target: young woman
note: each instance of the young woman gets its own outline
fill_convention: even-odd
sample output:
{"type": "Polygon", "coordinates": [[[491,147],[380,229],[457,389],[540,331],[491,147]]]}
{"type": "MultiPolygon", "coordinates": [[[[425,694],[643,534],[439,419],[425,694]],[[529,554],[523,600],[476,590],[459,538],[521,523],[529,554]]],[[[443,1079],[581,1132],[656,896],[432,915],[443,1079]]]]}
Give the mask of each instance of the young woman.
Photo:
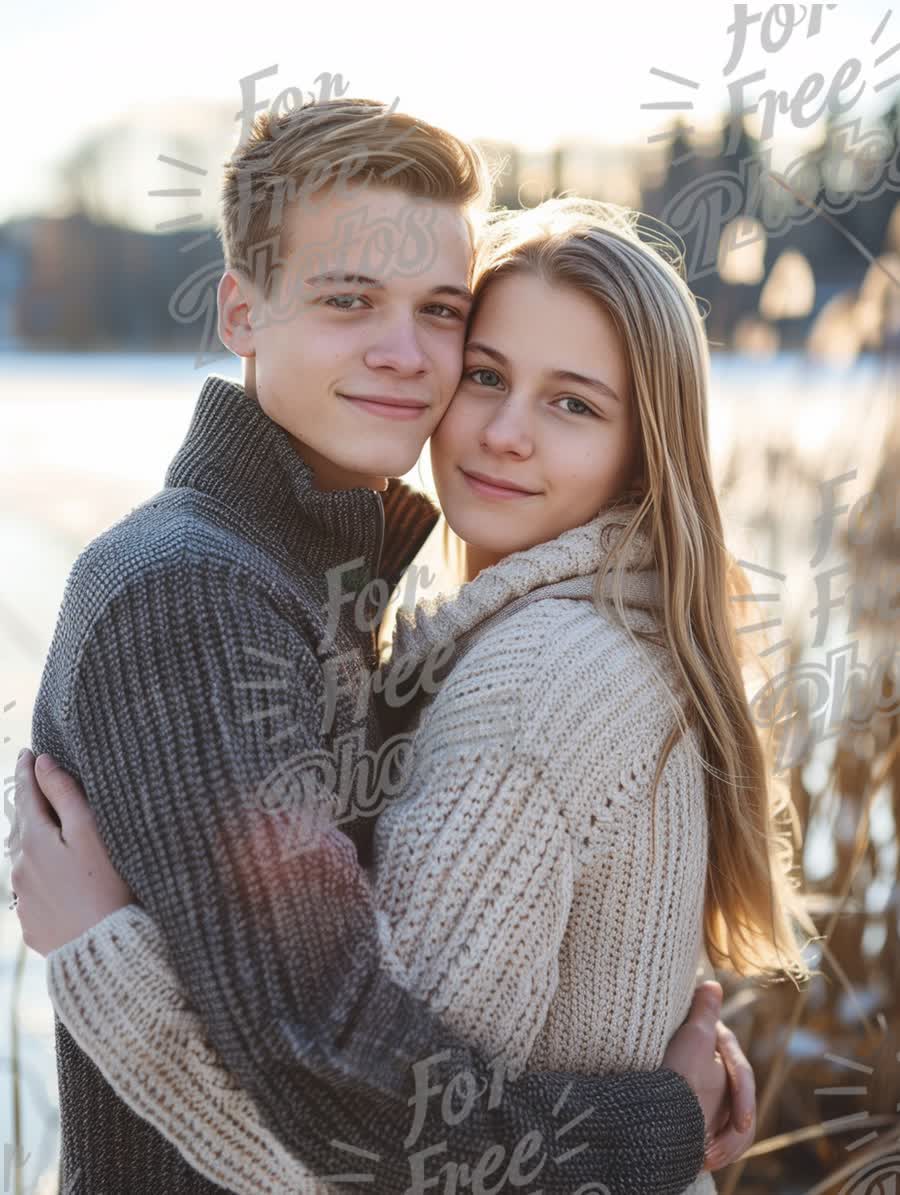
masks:
{"type": "MultiPolygon", "coordinates": [[[[715,964],[746,975],[806,977],[796,927],[809,927],[788,875],[773,784],[745,694],[735,613],[728,599],[747,585],[725,547],[710,467],[707,429],[708,351],[693,297],[672,261],[639,234],[636,213],[571,198],[492,217],[476,259],[476,300],[460,387],[430,444],[435,482],[446,521],[463,544],[466,582],[454,596],[434,600],[398,618],[390,667],[423,670],[448,641],[457,645],[450,674],[419,702],[412,759],[400,795],[378,816],[374,883],[384,917],[384,948],[399,976],[455,1029],[517,1072],[544,1067],[577,1072],[656,1068],[691,1003],[699,967],[715,964]]],[[[112,870],[98,836],[83,841],[95,880],[80,936],[49,955],[50,988],[57,1013],[124,1099],[160,1128],[199,1169],[215,1139],[230,1189],[240,1192],[310,1190],[303,1169],[277,1142],[205,1041],[201,1021],[185,1003],[154,922],[120,890],[98,908],[96,880],[112,870]]],[[[715,1190],[706,1171],[690,1190],[715,1190]]],[[[69,908],[86,892],[59,891],[69,908]]]]}

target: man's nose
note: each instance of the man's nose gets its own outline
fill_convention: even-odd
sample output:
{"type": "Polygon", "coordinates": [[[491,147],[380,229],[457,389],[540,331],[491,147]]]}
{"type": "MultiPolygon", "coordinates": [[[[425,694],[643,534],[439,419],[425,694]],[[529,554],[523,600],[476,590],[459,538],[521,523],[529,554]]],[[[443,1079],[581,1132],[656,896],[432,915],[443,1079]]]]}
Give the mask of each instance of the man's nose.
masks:
{"type": "Polygon", "coordinates": [[[392,322],[384,331],[366,353],[366,363],[372,368],[390,368],[403,373],[420,373],[427,367],[427,358],[420,343],[418,331],[413,320],[404,318],[392,322]]]}

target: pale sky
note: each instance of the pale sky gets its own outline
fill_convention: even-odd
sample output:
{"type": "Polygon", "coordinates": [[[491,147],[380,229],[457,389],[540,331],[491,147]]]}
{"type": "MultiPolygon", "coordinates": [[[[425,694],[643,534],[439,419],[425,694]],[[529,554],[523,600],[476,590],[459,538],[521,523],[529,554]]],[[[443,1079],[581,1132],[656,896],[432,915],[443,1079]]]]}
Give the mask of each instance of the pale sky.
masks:
{"type": "MultiPolygon", "coordinates": [[[[172,152],[173,124],[203,121],[206,101],[240,105],[240,79],[277,63],[278,76],[260,82],[259,98],[271,99],[286,86],[310,89],[320,72],[342,73],[351,94],[389,100],[400,96],[399,107],[467,136],[506,139],[535,150],[572,138],[604,143],[642,142],[665,128],[673,113],[641,109],[649,101],[689,101],[695,108],[682,114],[702,128],[724,111],[729,100],[723,73],[735,39],[727,31],[736,7],[721,0],[687,0],[683,3],[492,3],[488,0],[458,0],[454,4],[396,3],[376,5],[358,0],[250,3],[161,0],[139,6],[103,0],[5,0],[0,75],[5,100],[3,185],[0,189],[0,219],[52,204],[57,164],[89,133],[127,116],[141,115],[145,130],[140,152],[147,155],[146,174],[139,162],[137,189],[176,183],[172,177],[161,180],[155,154],[172,152]],[[651,67],[696,83],[691,87],[651,74],[651,67]]],[[[822,71],[828,84],[845,59],[859,57],[865,88],[852,112],[869,119],[900,92],[900,81],[876,93],[876,84],[900,73],[900,48],[879,65],[875,59],[900,43],[900,10],[889,17],[876,47],[870,42],[889,10],[884,0],[844,0],[836,5],[806,4],[821,13],[821,32],[807,37],[812,11],[777,54],[762,50],[759,23],[750,27],[742,59],[729,79],[765,68],[766,79],[747,91],[751,98],[767,86],[795,92],[810,71],[822,71]]],[[[780,137],[814,138],[820,127],[797,131],[783,115],[775,130],[780,137]]],[[[750,13],[774,6],[750,4],[750,13]]]]}

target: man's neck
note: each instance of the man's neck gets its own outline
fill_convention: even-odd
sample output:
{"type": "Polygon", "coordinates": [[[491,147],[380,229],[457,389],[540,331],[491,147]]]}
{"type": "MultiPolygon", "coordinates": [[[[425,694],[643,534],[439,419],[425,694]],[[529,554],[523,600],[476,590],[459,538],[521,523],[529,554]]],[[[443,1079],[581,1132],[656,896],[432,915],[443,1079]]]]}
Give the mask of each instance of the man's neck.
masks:
{"type": "Polygon", "coordinates": [[[348,471],[326,458],[288,432],[291,442],[296,452],[311,468],[315,477],[316,488],[324,491],[347,490],[359,488],[366,488],[377,491],[386,491],[388,487],[388,479],[384,477],[362,475],[348,471]]]}

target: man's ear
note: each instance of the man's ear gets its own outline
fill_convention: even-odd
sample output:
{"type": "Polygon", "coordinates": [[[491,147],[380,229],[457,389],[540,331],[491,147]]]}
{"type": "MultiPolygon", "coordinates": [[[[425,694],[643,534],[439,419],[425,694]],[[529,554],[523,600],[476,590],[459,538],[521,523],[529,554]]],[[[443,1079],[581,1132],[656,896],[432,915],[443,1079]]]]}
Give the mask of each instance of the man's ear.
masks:
{"type": "Polygon", "coordinates": [[[251,282],[241,277],[236,271],[228,269],[219,281],[217,295],[218,317],[218,334],[223,344],[235,354],[242,357],[255,357],[255,348],[253,330],[250,319],[252,303],[254,299],[251,282]]]}

